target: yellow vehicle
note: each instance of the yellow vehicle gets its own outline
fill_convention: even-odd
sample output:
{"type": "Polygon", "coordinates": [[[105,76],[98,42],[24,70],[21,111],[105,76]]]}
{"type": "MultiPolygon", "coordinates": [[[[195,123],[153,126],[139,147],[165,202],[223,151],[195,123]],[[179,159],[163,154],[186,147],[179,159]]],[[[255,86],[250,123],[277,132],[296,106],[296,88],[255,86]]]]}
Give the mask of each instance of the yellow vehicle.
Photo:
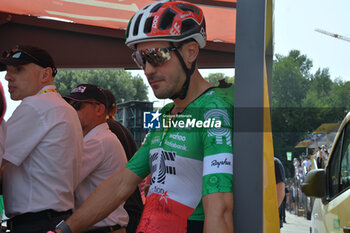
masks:
{"type": "Polygon", "coordinates": [[[306,177],[302,186],[302,190],[306,195],[316,197],[312,211],[310,232],[315,233],[339,233],[341,232],[350,233],[350,113],[348,113],[340,126],[331,150],[328,162],[324,169],[318,169],[310,171],[306,177]]]}

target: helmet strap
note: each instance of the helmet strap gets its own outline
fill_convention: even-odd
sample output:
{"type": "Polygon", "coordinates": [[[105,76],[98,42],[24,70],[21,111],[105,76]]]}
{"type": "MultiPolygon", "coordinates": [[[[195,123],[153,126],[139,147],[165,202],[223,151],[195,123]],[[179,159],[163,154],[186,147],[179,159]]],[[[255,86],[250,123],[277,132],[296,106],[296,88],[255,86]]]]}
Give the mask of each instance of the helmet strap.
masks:
{"type": "MultiPolygon", "coordinates": [[[[185,63],[183,58],[177,49],[174,51],[179,60],[186,75],[186,79],[184,84],[182,88],[180,93],[172,96],[171,99],[177,99],[175,98],[185,99],[185,97],[186,97],[190,82],[190,79],[195,70],[196,62],[196,60],[194,61],[193,62],[190,69],[187,67],[185,63]]],[[[177,48],[181,47],[182,46],[176,47],[173,42],[170,42],[171,46],[177,48]]]]}

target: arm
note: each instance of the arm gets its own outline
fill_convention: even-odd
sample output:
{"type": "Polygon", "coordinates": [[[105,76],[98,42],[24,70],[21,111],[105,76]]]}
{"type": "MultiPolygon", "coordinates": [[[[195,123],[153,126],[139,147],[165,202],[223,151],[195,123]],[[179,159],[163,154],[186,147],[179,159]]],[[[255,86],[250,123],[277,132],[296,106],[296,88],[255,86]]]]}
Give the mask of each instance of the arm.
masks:
{"type": "Polygon", "coordinates": [[[278,205],[279,207],[284,198],[285,194],[285,173],[284,168],[282,164],[278,158],[274,158],[275,176],[276,181],[277,197],[278,205]]]}
{"type": "MultiPolygon", "coordinates": [[[[127,168],[125,167],[114,174],[100,185],[98,187],[89,197],[84,203],[71,217],[67,219],[66,223],[68,224],[71,229],[73,233],[77,233],[82,231],[88,227],[101,220],[105,218],[133,193],[136,188],[138,184],[143,179],[127,168]]],[[[61,233],[59,229],[55,230],[59,233],[61,233]]]]}
{"type": "Polygon", "coordinates": [[[229,233],[233,232],[233,193],[212,193],[204,196],[203,199],[203,205],[205,214],[204,231],[206,233],[210,232],[225,233],[229,233]]]}
{"type": "Polygon", "coordinates": [[[284,198],[285,194],[285,184],[284,182],[280,182],[276,184],[277,190],[277,196],[278,206],[280,206],[284,198]]]}

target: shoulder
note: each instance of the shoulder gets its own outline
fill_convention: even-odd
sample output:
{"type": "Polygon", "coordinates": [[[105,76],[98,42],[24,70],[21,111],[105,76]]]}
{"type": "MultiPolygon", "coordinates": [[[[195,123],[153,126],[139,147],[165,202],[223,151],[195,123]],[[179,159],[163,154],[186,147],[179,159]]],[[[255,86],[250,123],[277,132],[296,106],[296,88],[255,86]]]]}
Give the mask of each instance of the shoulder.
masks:
{"type": "Polygon", "coordinates": [[[164,106],[161,110],[160,112],[163,114],[169,113],[173,107],[174,105],[173,101],[172,103],[169,103],[164,106]]]}
{"type": "Polygon", "coordinates": [[[49,114],[53,112],[60,113],[59,115],[65,114],[67,113],[76,114],[76,112],[59,94],[55,93],[49,93],[51,94],[38,95],[26,97],[22,102],[19,107],[22,105],[22,108],[31,109],[34,111],[38,112],[39,114],[44,115],[49,114]]]}
{"type": "Polygon", "coordinates": [[[274,157],[274,161],[276,168],[278,166],[279,167],[283,167],[282,163],[278,158],[274,157]]]}
{"type": "Polygon", "coordinates": [[[232,108],[233,106],[233,87],[224,88],[220,88],[216,87],[210,89],[204,93],[195,101],[196,105],[206,108],[232,108]]]}
{"type": "Polygon", "coordinates": [[[123,132],[129,130],[125,127],[119,122],[115,120],[108,119],[107,121],[106,121],[108,125],[110,130],[115,133],[115,131],[119,132],[119,131],[123,132]]]}
{"type": "Polygon", "coordinates": [[[103,151],[108,150],[111,148],[116,148],[119,141],[115,135],[109,130],[102,131],[102,133],[100,129],[100,131],[91,135],[87,135],[88,137],[84,139],[84,147],[86,148],[90,148],[90,149],[94,148],[98,150],[103,153],[103,151]]]}

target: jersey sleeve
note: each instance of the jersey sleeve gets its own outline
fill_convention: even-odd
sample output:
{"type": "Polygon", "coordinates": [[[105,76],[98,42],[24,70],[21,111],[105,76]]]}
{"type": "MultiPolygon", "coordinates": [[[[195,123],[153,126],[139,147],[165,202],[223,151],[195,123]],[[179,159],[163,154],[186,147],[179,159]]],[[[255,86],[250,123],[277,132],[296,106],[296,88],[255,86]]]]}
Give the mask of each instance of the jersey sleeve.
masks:
{"type": "Polygon", "coordinates": [[[285,180],[285,173],[283,165],[280,160],[275,157],[274,159],[275,173],[276,180],[276,184],[281,182],[286,183],[285,180]]]}
{"type": "Polygon", "coordinates": [[[224,98],[218,97],[214,97],[204,106],[206,106],[201,113],[204,121],[210,119],[215,119],[215,122],[220,122],[220,127],[216,126],[202,129],[201,133],[204,149],[203,168],[202,196],[212,193],[221,192],[232,192],[233,168],[233,142],[232,138],[233,118],[233,106],[224,98]]]}
{"type": "Polygon", "coordinates": [[[126,165],[127,169],[128,168],[140,177],[144,178],[150,173],[149,160],[150,147],[152,134],[146,138],[146,139],[145,143],[139,148],[135,154],[126,165]]]}

